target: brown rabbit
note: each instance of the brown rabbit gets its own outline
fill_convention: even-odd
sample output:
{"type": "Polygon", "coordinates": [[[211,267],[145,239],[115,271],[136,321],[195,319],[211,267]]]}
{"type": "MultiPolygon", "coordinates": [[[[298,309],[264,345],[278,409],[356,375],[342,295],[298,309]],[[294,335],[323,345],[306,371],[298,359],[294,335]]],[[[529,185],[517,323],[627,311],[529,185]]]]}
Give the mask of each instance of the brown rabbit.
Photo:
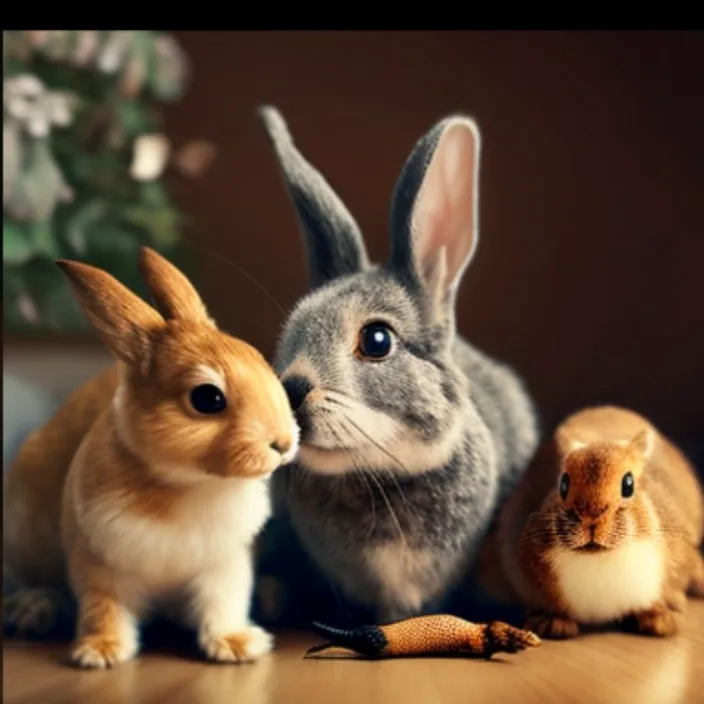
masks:
{"type": "Polygon", "coordinates": [[[559,426],[552,441],[541,448],[512,498],[504,505],[496,530],[502,567],[511,586],[530,613],[525,626],[542,637],[563,638],[577,635],[582,627],[618,624],[644,634],[667,636],[674,634],[677,627],[673,612],[684,610],[687,594],[704,597],[704,561],[700,552],[704,531],[704,498],[692,468],[681,452],[644,418],[631,411],[610,406],[585,409],[571,416],[559,426]]]}
{"type": "Polygon", "coordinates": [[[263,355],[246,343],[218,331],[194,288],[180,271],[155,252],[144,247],[139,263],[159,313],[105,272],[78,262],[59,261],[86,315],[119,362],[116,367],[79,390],[46,426],[30,437],[8,474],[5,487],[5,565],[25,584],[35,588],[71,586],[79,602],[77,637],[71,660],[83,667],[105,667],[130,659],[137,651],[139,619],[162,607],[176,612],[197,629],[199,644],[209,658],[221,661],[248,661],[270,650],[271,636],[249,621],[252,580],[252,544],[270,513],[268,480],[271,473],[296,455],[299,433],[282,386],[263,355]],[[54,466],[45,465],[50,448],[56,448],[54,466]],[[62,423],[70,413],[78,413],[82,422],[62,423]],[[67,438],[59,431],[68,424],[75,431],[67,438]]]}

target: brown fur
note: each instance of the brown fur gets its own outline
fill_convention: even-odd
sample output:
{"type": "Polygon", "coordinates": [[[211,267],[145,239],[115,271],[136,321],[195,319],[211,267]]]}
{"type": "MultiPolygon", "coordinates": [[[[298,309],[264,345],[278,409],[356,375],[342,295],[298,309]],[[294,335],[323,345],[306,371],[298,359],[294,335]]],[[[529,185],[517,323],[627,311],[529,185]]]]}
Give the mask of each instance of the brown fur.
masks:
{"type": "Polygon", "coordinates": [[[10,567],[20,581],[29,587],[60,586],[65,582],[64,560],[60,542],[59,520],[63,488],[70,464],[78,448],[89,430],[108,407],[117,386],[117,367],[111,367],[103,373],[85,383],[71,394],[48,422],[29,435],[6,473],[4,489],[4,563],[10,567]]]}
{"type": "MultiPolygon", "coordinates": [[[[107,514],[149,519],[156,525],[177,525],[193,491],[209,476],[211,482],[230,477],[258,479],[267,476],[295,443],[293,418],[283,388],[265,358],[249,344],[218,331],[193,287],[178,270],[152,250],[143,249],[140,266],[163,316],[103,271],[75,262],[59,262],[90,321],[119,363],[72,394],[46,426],[31,434],[6,476],[5,563],[26,586],[72,586],[80,601],[78,639],[73,659],[84,666],[101,667],[126,658],[120,623],[120,605],[115,587],[116,571],[108,566],[117,560],[109,545],[96,548],[94,535],[83,528],[85,506],[102,506],[107,514]],[[192,387],[209,382],[212,375],[223,378],[227,407],[222,413],[203,416],[188,403],[192,387]]],[[[249,637],[246,632],[232,635],[233,646],[249,637]]]]}
{"type": "Polygon", "coordinates": [[[568,418],[558,429],[552,439],[541,447],[515,493],[502,510],[495,539],[499,546],[504,573],[513,592],[532,613],[525,626],[546,637],[570,637],[580,632],[580,624],[570,616],[571,606],[560,591],[554,572],[554,550],[573,552],[591,540],[608,550],[627,544],[636,537],[651,537],[664,542],[665,577],[660,599],[640,613],[625,613],[621,616],[641,633],[670,636],[675,630],[671,609],[684,608],[685,592],[701,596],[702,555],[699,550],[704,536],[704,499],[693,469],[680,451],[644,418],[633,412],[615,407],[599,407],[584,410],[568,418]],[[635,480],[635,493],[628,499],[621,497],[621,482],[626,471],[631,471],[635,480]],[[570,475],[570,489],[566,500],[560,499],[558,487],[563,471],[570,475]]]}

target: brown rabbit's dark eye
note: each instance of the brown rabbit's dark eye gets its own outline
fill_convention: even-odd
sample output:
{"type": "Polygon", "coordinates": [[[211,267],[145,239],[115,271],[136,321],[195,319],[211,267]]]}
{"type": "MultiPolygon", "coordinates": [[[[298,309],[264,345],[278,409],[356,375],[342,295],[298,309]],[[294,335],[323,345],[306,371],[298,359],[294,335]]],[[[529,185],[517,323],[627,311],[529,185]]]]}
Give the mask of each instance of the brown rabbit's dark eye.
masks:
{"type": "Polygon", "coordinates": [[[634,478],[631,472],[627,472],[623,477],[622,481],[621,490],[622,496],[625,498],[629,498],[633,495],[634,491],[634,478]]]}
{"type": "Polygon", "coordinates": [[[192,389],[190,393],[190,402],[192,406],[198,413],[206,415],[216,414],[222,412],[227,406],[226,398],[222,390],[213,384],[201,384],[192,389]]]}
{"type": "Polygon", "coordinates": [[[358,347],[361,356],[368,359],[379,360],[385,358],[390,354],[393,348],[393,334],[390,327],[386,324],[382,322],[375,322],[367,325],[361,329],[358,347]]]}
{"type": "Polygon", "coordinates": [[[570,484],[570,478],[567,473],[563,473],[560,478],[559,486],[559,490],[560,496],[565,501],[569,492],[570,484]]]}

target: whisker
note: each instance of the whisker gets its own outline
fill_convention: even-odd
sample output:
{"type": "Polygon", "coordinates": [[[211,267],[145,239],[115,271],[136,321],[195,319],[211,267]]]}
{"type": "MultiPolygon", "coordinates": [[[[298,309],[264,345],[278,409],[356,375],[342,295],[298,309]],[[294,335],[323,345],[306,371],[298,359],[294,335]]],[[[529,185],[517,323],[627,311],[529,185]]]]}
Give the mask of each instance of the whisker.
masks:
{"type": "MultiPolygon", "coordinates": [[[[378,442],[370,435],[352,418],[347,414],[343,414],[344,419],[373,446],[379,450],[404,471],[404,473],[408,473],[404,464],[392,453],[378,442]]],[[[382,474],[394,484],[399,495],[407,510],[413,515],[417,515],[412,505],[407,498],[397,478],[393,472],[389,470],[385,470],[382,474]]]]}
{"type": "Polygon", "coordinates": [[[376,485],[388,509],[395,526],[399,533],[399,535],[407,549],[410,549],[408,542],[397,515],[388,496],[385,491],[381,483],[373,473],[367,473],[370,479],[372,479],[376,485]]]}
{"type": "MultiPolygon", "coordinates": [[[[363,482],[371,499],[372,523],[366,538],[368,541],[373,534],[376,524],[376,509],[373,491],[365,474],[364,469],[357,466],[354,456],[351,452],[345,450],[345,452],[352,463],[354,469],[363,482]]],[[[343,442],[340,436],[328,421],[326,425],[338,442],[342,443],[343,442]]]]}
{"type": "MultiPolygon", "coordinates": [[[[362,468],[362,472],[375,484],[387,508],[402,541],[406,548],[410,548],[408,542],[397,514],[382,484],[373,472],[369,472],[362,468]]],[[[354,441],[354,438],[351,434],[349,428],[341,425],[341,429],[347,432],[348,436],[354,441]]],[[[355,458],[349,451],[345,450],[353,464],[356,468],[355,458]]],[[[345,420],[349,420],[345,415],[345,420]]]]}

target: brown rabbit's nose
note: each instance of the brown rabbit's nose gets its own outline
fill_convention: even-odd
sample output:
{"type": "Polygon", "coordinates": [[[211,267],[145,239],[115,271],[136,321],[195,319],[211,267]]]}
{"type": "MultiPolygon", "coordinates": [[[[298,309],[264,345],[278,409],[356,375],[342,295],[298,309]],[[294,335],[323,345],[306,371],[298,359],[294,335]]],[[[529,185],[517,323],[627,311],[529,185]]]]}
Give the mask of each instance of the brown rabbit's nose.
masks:
{"type": "Polygon", "coordinates": [[[292,446],[292,440],[275,440],[270,443],[271,449],[283,455],[289,452],[292,446]]]}

